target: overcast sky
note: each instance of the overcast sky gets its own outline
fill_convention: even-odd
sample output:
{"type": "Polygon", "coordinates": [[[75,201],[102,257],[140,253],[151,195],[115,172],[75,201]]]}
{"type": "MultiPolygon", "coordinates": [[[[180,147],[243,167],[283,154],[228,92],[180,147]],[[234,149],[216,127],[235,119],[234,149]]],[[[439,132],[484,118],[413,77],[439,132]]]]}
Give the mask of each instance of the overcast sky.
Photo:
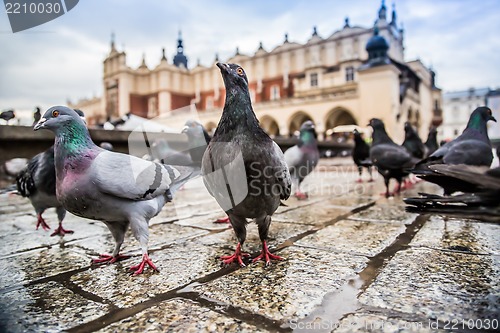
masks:
{"type": "MultiPolygon", "coordinates": [[[[372,26],[380,6],[380,0],[361,0],[253,1],[204,1],[200,0],[180,1],[152,0],[81,0],[74,9],[53,21],[13,35],[5,9],[0,10],[0,108],[31,109],[37,104],[45,108],[52,105],[65,104],[67,99],[76,100],[82,97],[102,96],[102,62],[108,52],[111,33],[115,32],[117,49],[127,52],[127,64],[132,67],[138,67],[144,52],[148,66],[152,68],[159,63],[162,47],[166,48],[167,58],[171,62],[175,53],[177,33],[181,28],[190,68],[195,67],[198,58],[206,66],[212,64],[217,51],[222,61],[233,55],[238,45],[241,53],[254,54],[260,40],[268,51],[283,42],[285,32],[289,34],[289,40],[304,44],[311,35],[313,26],[317,26],[318,32],[324,39],[343,27],[345,16],[350,18],[350,24],[366,27],[372,26]]],[[[427,67],[431,65],[437,73],[437,84],[445,91],[463,90],[472,87],[500,87],[500,0],[395,0],[399,23],[403,23],[405,31],[406,60],[421,59],[427,67]]],[[[392,1],[385,1],[390,19],[392,1]]]]}

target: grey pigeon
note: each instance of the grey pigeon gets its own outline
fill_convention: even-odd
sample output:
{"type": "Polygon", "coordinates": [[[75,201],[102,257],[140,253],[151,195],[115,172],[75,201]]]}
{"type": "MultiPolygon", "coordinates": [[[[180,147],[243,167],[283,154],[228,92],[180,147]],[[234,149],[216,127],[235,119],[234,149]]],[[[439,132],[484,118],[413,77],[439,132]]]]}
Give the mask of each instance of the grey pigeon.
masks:
{"type": "Polygon", "coordinates": [[[394,178],[398,183],[395,193],[399,193],[401,188],[401,183],[404,177],[409,175],[408,169],[413,167],[418,160],[413,157],[405,148],[393,142],[386,132],[384,123],[380,119],[374,118],[371,119],[369,124],[373,129],[372,139],[373,139],[370,151],[370,158],[375,166],[377,167],[378,171],[384,178],[386,189],[385,196],[389,197],[391,194],[389,190],[389,183],[391,178],[394,178]]]}
{"type": "Polygon", "coordinates": [[[372,171],[373,162],[370,159],[370,147],[363,138],[361,134],[358,130],[354,129],[353,133],[355,145],[353,149],[352,156],[355,163],[358,169],[359,175],[357,182],[362,183],[362,171],[363,167],[367,168],[370,176],[369,182],[373,182],[372,171]]]}
{"type": "Polygon", "coordinates": [[[455,188],[459,189],[461,193],[456,195],[442,196],[424,193],[420,193],[420,197],[406,198],[404,200],[409,206],[407,210],[419,212],[456,213],[472,215],[476,218],[486,215],[496,215],[497,219],[500,214],[499,208],[500,204],[500,167],[484,170],[484,167],[480,167],[460,164],[456,165],[440,164],[429,166],[436,174],[440,174],[454,180],[455,188]]]}
{"type": "Polygon", "coordinates": [[[188,120],[183,128],[182,133],[186,134],[188,138],[188,145],[189,149],[188,151],[191,157],[192,161],[195,165],[201,165],[204,153],[205,153],[207,145],[210,143],[211,137],[203,126],[203,125],[198,122],[194,120],[188,120]]]}
{"type": "Polygon", "coordinates": [[[229,216],[230,221],[239,242],[233,255],[220,257],[226,265],[234,262],[244,267],[243,257],[249,256],[241,250],[246,238],[247,217],[255,220],[258,226],[260,238],[262,242],[262,251],[260,255],[253,259],[254,262],[263,259],[268,265],[271,259],[278,260],[282,258],[270,252],[266,242],[272,215],[280,204],[280,200],[285,200],[290,196],[291,184],[290,175],[282,152],[278,145],[270,138],[260,126],[252,107],[248,86],[248,80],[243,68],[236,64],[229,64],[217,63],[222,75],[226,89],[226,95],[225,104],[220,121],[203,157],[202,164],[203,179],[207,189],[229,216]]]}
{"type": "Polygon", "coordinates": [[[295,196],[300,200],[306,199],[307,195],[300,190],[300,185],[307,175],[311,173],[319,162],[319,152],[317,142],[317,136],[313,122],[309,120],[305,122],[301,125],[299,138],[300,142],[296,145],[286,150],[284,155],[292,178],[293,187],[295,190],[295,196]]]}
{"type": "Polygon", "coordinates": [[[402,146],[406,148],[410,153],[414,157],[420,159],[424,157],[425,150],[425,146],[420,138],[418,134],[413,127],[410,122],[405,122],[404,126],[405,134],[405,138],[402,144],[402,146]]]}
{"type": "Polygon", "coordinates": [[[426,152],[425,157],[427,157],[434,153],[439,147],[437,140],[437,131],[436,127],[432,126],[429,130],[428,137],[425,143],[424,144],[426,148],[426,152]]]}
{"type": "Polygon", "coordinates": [[[8,123],[11,119],[15,118],[15,114],[14,110],[7,110],[0,113],[0,119],[4,119],[7,123],[8,125],[8,123]]]}
{"type": "Polygon", "coordinates": [[[424,160],[420,161],[412,171],[418,177],[430,182],[440,185],[444,188],[446,194],[450,194],[458,190],[453,187],[453,180],[441,174],[437,174],[429,167],[436,164],[460,164],[482,166],[490,167],[493,159],[492,147],[487,132],[487,122],[490,120],[496,121],[488,107],[478,107],[472,112],[467,125],[462,134],[455,139],[442,146],[424,160]]]}
{"type": "Polygon", "coordinates": [[[175,167],[151,162],[129,155],[108,151],[94,144],[84,123],[73,109],[62,106],[56,106],[48,109],[33,130],[48,129],[55,133],[54,157],[55,165],[57,199],[65,209],[78,216],[103,221],[110,230],[115,240],[115,249],[111,255],[101,255],[99,259],[93,259],[94,263],[113,263],[126,257],[119,253],[124,237],[129,225],[135,238],[139,241],[142,252],[142,260],[140,264],[131,267],[135,275],[142,273],[146,265],[154,270],[158,270],[148,255],[147,245],[148,241],[148,221],[158,214],[166,202],[171,201],[173,193],[196,173],[196,169],[189,167],[175,167]]]}
{"type": "MultiPolygon", "coordinates": [[[[33,206],[37,215],[37,219],[36,230],[41,226],[45,230],[51,229],[42,216],[46,209],[54,207],[57,213],[59,222],[59,226],[50,236],[60,235],[63,236],[67,233],[73,233],[73,231],[65,229],[62,224],[66,211],[61,203],[57,200],[56,193],[56,179],[54,159],[54,146],[52,146],[44,152],[38,154],[30,160],[24,169],[20,171],[16,178],[16,182],[18,193],[22,196],[28,198],[33,206]]],[[[84,120],[84,113],[80,110],[75,110],[80,117],[84,120]]]]}

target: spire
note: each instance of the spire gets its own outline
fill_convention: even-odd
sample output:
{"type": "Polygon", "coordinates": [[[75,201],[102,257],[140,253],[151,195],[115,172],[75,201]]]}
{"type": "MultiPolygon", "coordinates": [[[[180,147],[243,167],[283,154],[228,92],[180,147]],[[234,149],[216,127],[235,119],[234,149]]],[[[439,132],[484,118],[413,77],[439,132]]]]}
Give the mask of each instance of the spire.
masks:
{"type": "Polygon", "coordinates": [[[165,53],[165,48],[162,48],[162,56],[161,61],[167,61],[167,59],[165,53]]]}
{"type": "Polygon", "coordinates": [[[386,21],[386,12],[387,10],[385,4],[385,0],[382,0],[380,10],[379,8],[378,17],[381,20],[386,21]]]}
{"type": "Polygon", "coordinates": [[[215,62],[218,62],[219,60],[219,54],[217,53],[215,53],[215,62]]]}
{"type": "Polygon", "coordinates": [[[197,66],[201,66],[201,62],[200,58],[197,58],[197,66]]]}
{"type": "Polygon", "coordinates": [[[285,36],[284,43],[288,43],[289,42],[288,39],[288,33],[285,33],[284,38],[285,36]]]}
{"type": "Polygon", "coordinates": [[[263,45],[262,41],[259,42],[259,46],[258,50],[263,50],[264,48],[263,49],[263,45]]]}
{"type": "Polygon", "coordinates": [[[236,47],[235,57],[236,55],[240,55],[239,48],[240,47],[236,47]]]}
{"type": "Polygon", "coordinates": [[[111,34],[111,40],[110,45],[112,53],[114,51],[116,52],[117,51],[115,45],[115,35],[113,31],[111,34]]]}
{"type": "Polygon", "coordinates": [[[174,57],[173,61],[175,66],[179,67],[183,65],[186,69],[188,65],[188,60],[186,56],[184,55],[183,51],[184,51],[182,35],[181,31],[179,30],[178,34],[177,47],[177,53],[174,57]]]}
{"type": "Polygon", "coordinates": [[[393,1],[392,6],[392,15],[390,24],[394,26],[396,26],[397,22],[396,23],[397,19],[396,11],[395,7],[395,3],[393,1]]]}
{"type": "Polygon", "coordinates": [[[387,54],[388,48],[389,50],[389,45],[386,40],[383,36],[379,35],[379,27],[375,24],[373,31],[373,35],[368,41],[366,45],[366,50],[368,53],[369,58],[368,61],[368,65],[370,67],[383,64],[387,64],[389,61],[387,54]]]}
{"type": "Polygon", "coordinates": [[[345,18],[344,22],[345,20],[344,28],[349,28],[350,26],[349,21],[349,17],[345,17],[345,18]]]}
{"type": "Polygon", "coordinates": [[[143,53],[142,56],[142,61],[140,66],[138,67],[141,68],[146,68],[146,69],[148,68],[145,60],[145,53],[143,53]]]}
{"type": "Polygon", "coordinates": [[[315,25],[313,28],[313,32],[312,36],[318,36],[317,29],[317,28],[315,25]]]}

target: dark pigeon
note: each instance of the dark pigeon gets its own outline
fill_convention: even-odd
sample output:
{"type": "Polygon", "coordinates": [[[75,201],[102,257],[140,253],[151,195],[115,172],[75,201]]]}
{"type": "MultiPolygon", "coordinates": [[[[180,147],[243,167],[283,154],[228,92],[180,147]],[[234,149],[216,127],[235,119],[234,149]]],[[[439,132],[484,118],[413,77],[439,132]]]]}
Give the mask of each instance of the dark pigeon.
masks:
{"type": "MultiPolygon", "coordinates": [[[[57,213],[59,222],[59,226],[50,236],[60,235],[63,236],[67,233],[73,233],[73,231],[65,229],[62,224],[66,211],[61,203],[57,200],[56,193],[56,179],[54,157],[54,146],[52,146],[44,152],[40,153],[31,159],[23,170],[16,176],[16,185],[19,194],[29,199],[34,208],[37,215],[37,221],[36,230],[41,226],[45,230],[51,229],[42,216],[46,209],[54,207],[57,213]]],[[[75,110],[80,117],[84,120],[84,113],[80,110],[75,110]]]]}
{"type": "Polygon", "coordinates": [[[353,149],[352,155],[354,162],[358,168],[359,176],[358,182],[362,183],[362,171],[363,167],[367,168],[370,176],[369,182],[373,182],[372,171],[373,162],[370,159],[370,147],[363,138],[360,132],[355,129],[353,132],[355,145],[353,149]]]}
{"type": "Polygon", "coordinates": [[[484,167],[480,167],[460,164],[456,165],[438,164],[430,167],[436,174],[440,174],[451,179],[456,183],[455,187],[459,189],[461,193],[454,195],[442,196],[424,193],[420,193],[420,197],[406,198],[403,200],[409,205],[406,210],[417,212],[426,212],[464,214],[477,218],[487,215],[496,216],[497,220],[500,220],[500,167],[484,170],[484,167]]]}
{"type": "Polygon", "coordinates": [[[439,147],[437,140],[437,131],[436,127],[432,126],[429,131],[427,140],[424,144],[426,148],[426,157],[427,157],[434,153],[439,147]]]}
{"type": "Polygon", "coordinates": [[[7,123],[12,119],[16,117],[15,116],[14,110],[8,110],[0,113],[0,119],[4,119],[7,123]]]}
{"type": "Polygon", "coordinates": [[[408,169],[413,167],[418,160],[413,157],[405,148],[393,142],[386,132],[384,124],[380,119],[375,118],[371,119],[369,124],[373,129],[372,139],[373,139],[370,151],[370,159],[377,168],[379,173],[383,176],[386,188],[385,196],[390,197],[389,185],[390,179],[394,178],[398,183],[395,193],[399,193],[400,192],[402,180],[409,175],[408,169]]]}
{"type": "Polygon", "coordinates": [[[215,197],[222,209],[226,211],[239,242],[233,255],[220,257],[226,265],[235,262],[244,267],[243,257],[249,256],[241,251],[246,238],[246,227],[248,218],[254,219],[258,226],[260,238],[262,242],[262,251],[260,255],[253,259],[254,262],[263,259],[268,265],[271,259],[282,259],[269,251],[267,244],[267,237],[272,215],[280,204],[280,200],[285,200],[289,197],[291,189],[291,178],[282,152],[278,145],[270,138],[260,126],[252,107],[248,86],[248,80],[243,69],[238,64],[229,64],[217,63],[222,75],[226,89],[226,95],[225,104],[220,121],[203,157],[202,164],[203,180],[210,194],[215,197]]]}
{"type": "Polygon", "coordinates": [[[317,132],[316,134],[314,123],[310,120],[305,122],[301,125],[299,139],[300,140],[298,144],[286,150],[284,156],[292,178],[292,185],[295,190],[295,196],[300,200],[306,199],[307,195],[300,190],[300,185],[307,175],[311,173],[317,165],[319,160],[319,153],[317,141],[317,132]]]}
{"type": "Polygon", "coordinates": [[[103,221],[110,230],[115,240],[115,249],[111,255],[101,255],[99,259],[93,259],[94,263],[113,263],[126,257],[119,253],[124,237],[129,225],[142,250],[142,260],[140,264],[131,267],[135,274],[141,274],[147,264],[152,270],[157,270],[148,255],[148,221],[158,214],[165,203],[172,200],[172,196],[176,190],[192,177],[197,175],[196,169],[189,167],[175,167],[151,162],[133,156],[105,150],[94,144],[84,123],[75,111],[63,106],[55,106],[47,110],[33,130],[48,129],[55,133],[54,157],[55,165],[57,199],[65,209],[78,216],[103,221]]]}
{"type": "Polygon", "coordinates": [[[412,171],[418,177],[443,187],[445,196],[459,190],[455,188],[453,179],[441,174],[437,174],[429,167],[436,164],[460,164],[490,167],[493,159],[492,147],[487,132],[487,122],[490,120],[496,121],[488,107],[478,107],[473,112],[463,133],[455,139],[442,146],[427,158],[419,162],[412,171]]]}
{"type": "Polygon", "coordinates": [[[413,127],[410,122],[405,122],[404,126],[405,134],[405,138],[402,146],[406,148],[411,155],[416,158],[421,159],[424,157],[425,150],[425,146],[420,138],[418,134],[413,127]]]}

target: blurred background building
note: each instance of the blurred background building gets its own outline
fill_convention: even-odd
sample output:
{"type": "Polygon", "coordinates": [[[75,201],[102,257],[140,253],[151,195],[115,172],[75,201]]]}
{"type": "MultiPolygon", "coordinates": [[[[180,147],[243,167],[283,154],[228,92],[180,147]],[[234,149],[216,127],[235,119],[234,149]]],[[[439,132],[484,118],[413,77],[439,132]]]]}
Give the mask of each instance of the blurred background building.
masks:
{"type": "Polygon", "coordinates": [[[144,60],[138,68],[128,67],[126,53],[117,49],[112,37],[109,54],[104,60],[103,73],[103,97],[79,101],[70,106],[84,110],[90,124],[100,123],[130,113],[141,117],[152,118],[168,114],[160,119],[170,127],[182,127],[185,117],[176,124],[175,110],[189,105],[196,106],[199,118],[209,131],[216,127],[224,104],[225,92],[219,69],[215,65],[217,61],[236,63],[244,68],[249,79],[249,88],[255,111],[264,129],[272,136],[288,136],[293,134],[305,120],[313,120],[321,136],[336,126],[354,124],[365,126],[372,117],[381,118],[386,124],[386,128],[397,142],[404,138],[403,123],[408,120],[417,127],[421,136],[426,137],[429,126],[441,125],[442,119],[441,90],[435,86],[435,73],[419,60],[406,61],[404,54],[404,29],[397,22],[397,13],[393,6],[390,16],[383,0],[373,23],[370,27],[352,26],[346,17],[342,28],[328,36],[323,36],[314,28],[308,41],[304,44],[295,43],[285,34],[281,44],[270,50],[266,50],[261,43],[254,54],[241,54],[237,48],[231,59],[219,59],[215,57],[213,66],[205,67],[198,64],[190,69],[187,54],[180,31],[177,41],[177,52],[170,62],[163,50],[159,56],[159,63],[149,67],[144,60]]]}

